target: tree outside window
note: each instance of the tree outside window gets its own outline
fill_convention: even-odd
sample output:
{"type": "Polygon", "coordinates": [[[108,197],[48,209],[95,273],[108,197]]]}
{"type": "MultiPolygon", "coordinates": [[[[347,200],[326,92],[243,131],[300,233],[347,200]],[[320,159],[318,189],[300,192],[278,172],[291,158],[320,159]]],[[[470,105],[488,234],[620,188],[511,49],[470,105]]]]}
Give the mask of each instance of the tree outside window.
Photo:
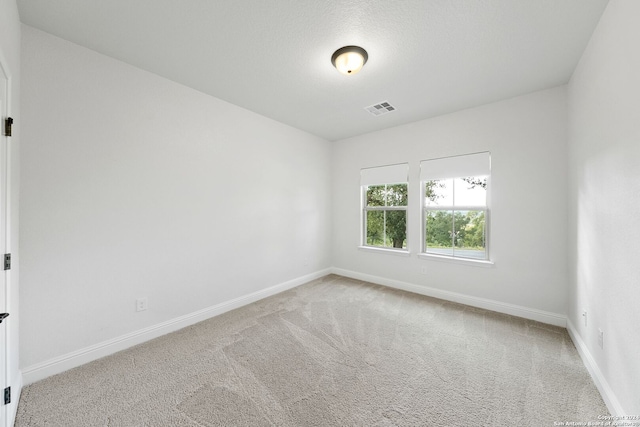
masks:
{"type": "Polygon", "coordinates": [[[407,184],[402,182],[397,184],[370,185],[364,187],[365,191],[364,224],[365,246],[401,249],[406,249],[407,231],[407,184]]]}
{"type": "Polygon", "coordinates": [[[486,242],[486,227],[487,205],[486,201],[487,181],[487,176],[474,176],[424,181],[425,197],[424,219],[425,223],[425,253],[456,257],[478,259],[487,259],[486,242]]]}

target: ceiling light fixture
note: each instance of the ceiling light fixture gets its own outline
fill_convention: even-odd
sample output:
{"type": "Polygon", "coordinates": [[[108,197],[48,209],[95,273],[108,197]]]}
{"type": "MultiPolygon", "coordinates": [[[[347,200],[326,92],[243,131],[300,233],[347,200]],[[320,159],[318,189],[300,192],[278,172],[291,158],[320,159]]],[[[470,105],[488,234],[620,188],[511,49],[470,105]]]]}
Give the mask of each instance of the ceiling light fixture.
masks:
{"type": "Polygon", "coordinates": [[[367,53],[363,48],[356,46],[346,46],[336,50],[332,56],[331,61],[335,68],[341,73],[347,75],[352,75],[359,72],[367,61],[368,57],[367,53]]]}

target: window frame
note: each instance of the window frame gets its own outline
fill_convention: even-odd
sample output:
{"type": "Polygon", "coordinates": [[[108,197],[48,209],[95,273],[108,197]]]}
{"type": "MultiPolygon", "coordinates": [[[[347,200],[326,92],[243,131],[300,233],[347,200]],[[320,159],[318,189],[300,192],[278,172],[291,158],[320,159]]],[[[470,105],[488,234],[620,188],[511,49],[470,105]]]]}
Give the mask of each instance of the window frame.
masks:
{"type": "MultiPolygon", "coordinates": [[[[489,240],[490,210],[486,202],[484,207],[474,206],[457,206],[453,205],[443,206],[427,206],[423,200],[422,213],[422,242],[421,255],[471,261],[485,262],[490,261],[489,240]],[[439,254],[431,252],[427,252],[427,229],[426,224],[427,216],[429,211],[449,211],[453,213],[452,226],[455,227],[455,213],[462,211],[479,211],[483,212],[485,217],[484,238],[485,257],[481,258],[458,256],[455,255],[456,247],[452,244],[453,255],[449,255],[439,254]]],[[[426,191],[425,184],[426,181],[422,181],[421,185],[422,199],[426,191]]],[[[489,187],[489,177],[487,177],[487,187],[489,187]]]]}
{"type": "MultiPolygon", "coordinates": [[[[492,265],[491,252],[490,248],[491,242],[491,214],[490,197],[492,185],[491,184],[491,159],[490,152],[486,152],[489,156],[489,166],[488,173],[484,174],[464,174],[464,176],[449,176],[438,179],[441,180],[453,180],[476,176],[486,176],[486,189],[485,202],[484,206],[455,206],[455,185],[454,183],[452,204],[445,206],[428,206],[426,199],[426,183],[436,179],[424,179],[421,174],[420,182],[421,226],[421,245],[419,257],[430,259],[440,259],[450,261],[463,263],[492,265]],[[465,211],[479,211],[484,212],[485,219],[484,234],[484,240],[485,258],[468,257],[455,255],[455,248],[452,235],[452,254],[439,254],[431,252],[427,252],[427,217],[429,211],[447,211],[452,212],[452,232],[455,228],[455,213],[465,211]]],[[[432,159],[430,160],[421,161],[421,168],[423,162],[440,159],[432,159]]],[[[483,153],[472,153],[467,155],[481,154],[483,153]]],[[[452,173],[452,175],[460,175],[460,173],[452,173]]],[[[451,157],[461,157],[465,155],[451,157]]]]}
{"type": "MultiPolygon", "coordinates": [[[[408,216],[409,208],[409,185],[408,180],[403,182],[391,182],[383,184],[370,184],[360,186],[361,192],[361,228],[360,249],[385,252],[388,251],[393,253],[409,255],[409,221],[408,216]],[[385,241],[386,239],[386,212],[391,211],[405,211],[405,225],[406,247],[402,248],[398,248],[386,246],[376,246],[367,244],[367,217],[369,211],[380,211],[385,212],[384,228],[385,241]],[[383,186],[385,187],[395,185],[407,185],[407,205],[403,206],[367,206],[367,193],[368,187],[375,186],[383,186]]],[[[387,202],[385,197],[385,204],[387,202]]]]}

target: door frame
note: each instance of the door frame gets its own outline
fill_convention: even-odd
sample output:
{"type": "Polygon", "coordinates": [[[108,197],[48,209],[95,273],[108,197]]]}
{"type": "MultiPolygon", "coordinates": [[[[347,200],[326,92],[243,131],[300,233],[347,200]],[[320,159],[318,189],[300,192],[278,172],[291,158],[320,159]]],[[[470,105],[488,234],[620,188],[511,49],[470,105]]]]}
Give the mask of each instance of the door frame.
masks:
{"type": "MultiPolygon", "coordinates": [[[[11,149],[10,138],[5,135],[5,127],[4,118],[12,116],[12,76],[6,59],[0,50],[0,85],[4,80],[4,99],[0,100],[3,104],[0,108],[2,112],[0,119],[0,217],[0,255],[11,253],[10,222],[11,201],[10,197],[11,191],[11,149]]],[[[4,395],[4,388],[13,385],[11,392],[11,403],[7,405],[0,401],[1,408],[0,413],[0,427],[9,426],[13,421],[20,393],[19,386],[21,382],[19,378],[14,378],[14,373],[19,376],[17,367],[18,349],[8,346],[14,339],[14,333],[17,339],[17,329],[11,326],[17,319],[17,311],[11,302],[13,294],[11,275],[11,270],[3,270],[3,279],[0,283],[4,285],[0,290],[4,295],[5,308],[0,306],[0,310],[8,313],[15,312],[13,318],[6,318],[1,326],[4,331],[3,337],[4,343],[0,343],[3,353],[4,362],[0,368],[0,388],[2,399],[4,395]],[[11,371],[11,359],[16,364],[11,371]]]]}

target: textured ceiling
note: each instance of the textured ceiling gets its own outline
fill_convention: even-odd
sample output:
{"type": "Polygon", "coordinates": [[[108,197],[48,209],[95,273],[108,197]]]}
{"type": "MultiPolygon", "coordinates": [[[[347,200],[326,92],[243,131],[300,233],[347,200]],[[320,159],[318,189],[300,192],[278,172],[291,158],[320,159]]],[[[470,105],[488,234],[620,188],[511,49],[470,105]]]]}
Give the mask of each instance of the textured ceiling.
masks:
{"type": "Polygon", "coordinates": [[[606,5],[606,0],[199,0],[18,0],[21,19],[24,23],[287,124],[331,140],[336,140],[475,106],[567,83],[606,5]],[[364,47],[369,52],[369,60],[361,72],[352,76],[341,75],[331,66],[330,57],[337,48],[353,44],[364,47]],[[364,109],[382,101],[389,101],[397,110],[386,115],[373,116],[364,109]]]}

